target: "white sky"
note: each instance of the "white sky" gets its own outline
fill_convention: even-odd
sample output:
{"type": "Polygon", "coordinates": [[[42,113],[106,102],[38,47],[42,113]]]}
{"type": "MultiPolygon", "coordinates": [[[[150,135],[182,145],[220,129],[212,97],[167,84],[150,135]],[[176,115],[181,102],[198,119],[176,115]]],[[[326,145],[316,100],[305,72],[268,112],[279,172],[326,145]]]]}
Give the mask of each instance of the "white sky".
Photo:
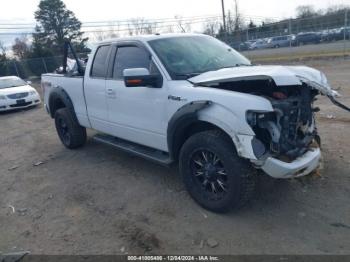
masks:
{"type": "MultiPolygon", "coordinates": [[[[63,0],[68,8],[73,11],[82,22],[90,21],[113,20],[126,19],[135,17],[156,18],[170,18],[176,15],[187,16],[195,16],[221,13],[221,0],[100,0],[96,1],[68,0],[63,0]]],[[[325,8],[331,5],[341,4],[350,5],[350,0],[259,0],[238,0],[240,9],[244,16],[259,17],[286,18],[295,15],[295,8],[300,5],[313,5],[318,9],[325,8]]],[[[15,21],[27,22],[34,21],[33,13],[37,8],[39,0],[0,0],[1,11],[0,22],[9,21],[17,22],[15,21]]],[[[234,0],[225,0],[226,9],[232,9],[234,0]]]]}
{"type": "MultiPolygon", "coordinates": [[[[176,16],[191,17],[196,16],[221,15],[221,0],[100,0],[96,1],[88,0],[63,0],[67,7],[74,12],[77,18],[83,22],[118,20],[124,20],[132,18],[142,17],[148,19],[174,18],[176,16]]],[[[248,22],[250,17],[256,22],[260,22],[268,18],[275,20],[295,16],[295,10],[297,6],[306,4],[312,5],[317,9],[323,9],[333,5],[350,5],[350,0],[248,0],[238,0],[240,12],[248,22]]],[[[0,24],[11,23],[35,23],[34,14],[38,7],[40,0],[0,0],[0,24]]],[[[12,31],[0,29],[0,30],[0,41],[4,42],[6,46],[10,46],[11,44],[18,35],[5,35],[1,33],[5,32],[7,33],[12,31]]],[[[225,0],[226,11],[233,10],[234,4],[234,0],[225,0]]],[[[203,26],[198,21],[191,29],[197,32],[203,30],[203,26]]],[[[21,31],[31,31],[30,29],[18,30],[21,31]]]]}

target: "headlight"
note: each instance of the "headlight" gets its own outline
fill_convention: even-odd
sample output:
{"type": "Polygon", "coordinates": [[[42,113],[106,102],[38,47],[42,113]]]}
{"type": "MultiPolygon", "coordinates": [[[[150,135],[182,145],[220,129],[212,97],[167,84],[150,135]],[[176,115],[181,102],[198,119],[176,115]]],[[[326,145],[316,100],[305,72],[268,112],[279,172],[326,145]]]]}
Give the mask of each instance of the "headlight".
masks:
{"type": "Polygon", "coordinates": [[[0,100],[5,100],[6,98],[6,96],[2,95],[0,95],[0,100]]]}
{"type": "Polygon", "coordinates": [[[34,91],[30,91],[29,94],[32,95],[36,95],[37,92],[33,90],[34,91]]]}

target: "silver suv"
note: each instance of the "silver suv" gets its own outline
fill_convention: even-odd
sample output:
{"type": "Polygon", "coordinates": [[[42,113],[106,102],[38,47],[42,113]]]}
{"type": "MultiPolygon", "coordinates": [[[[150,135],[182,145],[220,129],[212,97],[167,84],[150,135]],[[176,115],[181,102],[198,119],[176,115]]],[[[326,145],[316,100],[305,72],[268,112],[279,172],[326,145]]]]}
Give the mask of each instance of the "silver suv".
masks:
{"type": "Polygon", "coordinates": [[[291,46],[293,39],[293,35],[286,35],[288,36],[283,36],[273,37],[268,40],[269,47],[272,48],[286,47],[291,46]]]}

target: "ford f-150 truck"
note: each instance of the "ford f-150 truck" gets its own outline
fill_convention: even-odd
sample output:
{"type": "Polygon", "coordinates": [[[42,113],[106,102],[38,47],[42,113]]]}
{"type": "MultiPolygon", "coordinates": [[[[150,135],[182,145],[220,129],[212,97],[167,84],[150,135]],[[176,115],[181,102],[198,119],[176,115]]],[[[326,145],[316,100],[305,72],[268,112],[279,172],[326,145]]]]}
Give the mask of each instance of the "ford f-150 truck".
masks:
{"type": "Polygon", "coordinates": [[[301,66],[268,66],[252,65],[250,61],[222,42],[209,36],[197,34],[156,35],[127,37],[99,43],[85,66],[77,59],[77,71],[63,74],[43,74],[42,85],[46,110],[55,121],[58,135],[64,146],[71,149],[83,146],[87,138],[86,127],[100,131],[94,138],[101,142],[166,165],[177,163],[185,185],[192,198],[205,208],[218,212],[240,207],[247,202],[254,191],[256,176],[259,170],[274,178],[295,178],[309,174],[317,168],[321,159],[320,143],[314,115],[319,109],[313,105],[318,95],[326,95],[335,103],[336,92],[331,89],[324,74],[312,68],[301,66]]]}

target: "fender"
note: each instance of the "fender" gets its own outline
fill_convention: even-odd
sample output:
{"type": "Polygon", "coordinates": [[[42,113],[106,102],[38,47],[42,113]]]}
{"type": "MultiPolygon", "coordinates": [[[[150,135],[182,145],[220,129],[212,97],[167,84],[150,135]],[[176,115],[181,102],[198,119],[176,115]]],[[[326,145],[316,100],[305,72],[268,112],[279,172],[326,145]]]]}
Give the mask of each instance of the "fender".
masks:
{"type": "Polygon", "coordinates": [[[198,116],[198,120],[206,122],[214,125],[221,129],[229,136],[230,136],[235,146],[238,156],[249,159],[257,159],[253,150],[253,144],[255,133],[247,123],[243,121],[236,115],[231,111],[224,107],[217,104],[213,103],[213,106],[207,110],[199,112],[198,116]]]}
{"type": "Polygon", "coordinates": [[[255,136],[254,132],[247,123],[242,123],[236,115],[224,107],[217,105],[211,101],[196,101],[185,105],[178,110],[169,121],[167,133],[167,138],[169,153],[172,159],[176,159],[178,153],[181,145],[178,143],[185,133],[186,128],[193,123],[197,121],[207,122],[208,123],[218,127],[231,137],[232,140],[235,145],[238,155],[244,158],[252,159],[256,159],[252,146],[252,142],[255,136]]]}
{"type": "Polygon", "coordinates": [[[181,138],[184,134],[184,130],[192,123],[198,119],[198,112],[203,109],[208,107],[213,103],[210,101],[193,101],[183,106],[179,109],[176,112],[169,121],[167,131],[167,140],[170,157],[174,160],[176,154],[179,149],[177,145],[176,146],[176,141],[181,138]]]}
{"type": "Polygon", "coordinates": [[[50,115],[53,119],[54,118],[54,114],[57,109],[59,109],[55,104],[55,102],[59,99],[64,105],[64,107],[68,108],[71,112],[74,119],[79,123],[78,119],[77,119],[72,101],[69,96],[67,92],[61,87],[56,85],[50,93],[49,98],[49,107],[50,115]]]}

